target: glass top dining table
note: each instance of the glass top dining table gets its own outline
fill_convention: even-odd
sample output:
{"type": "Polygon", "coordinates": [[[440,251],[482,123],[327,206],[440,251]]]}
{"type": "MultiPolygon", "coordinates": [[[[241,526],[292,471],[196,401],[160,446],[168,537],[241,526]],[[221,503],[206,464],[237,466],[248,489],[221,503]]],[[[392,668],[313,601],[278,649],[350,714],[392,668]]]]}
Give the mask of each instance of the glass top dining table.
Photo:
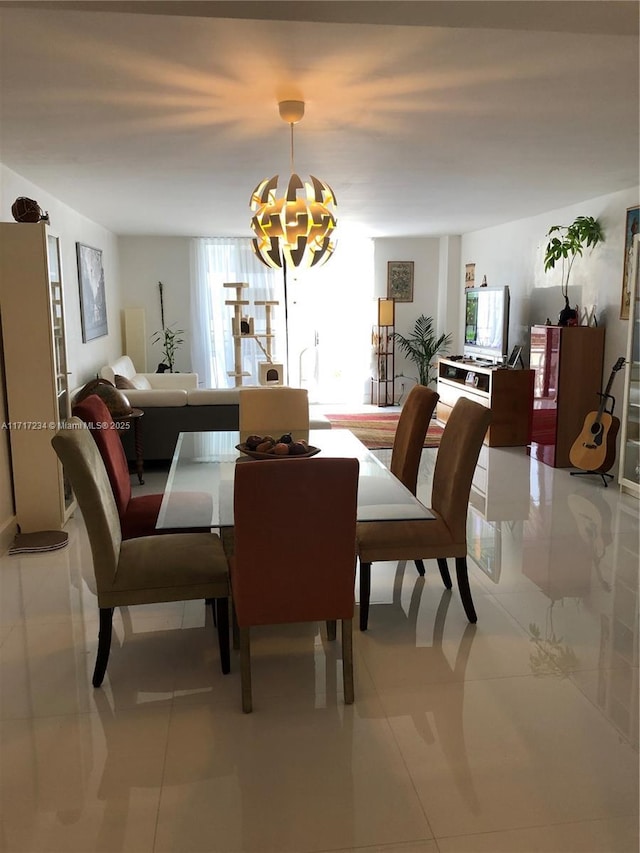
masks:
{"type": "MultiPolygon", "coordinates": [[[[259,464],[236,448],[241,439],[239,431],[208,431],[204,432],[183,432],[179,434],[156,525],[157,529],[227,528],[233,526],[233,502],[235,464],[259,464]],[[184,497],[198,493],[206,499],[194,500],[184,497]]],[[[357,518],[359,522],[371,522],[375,521],[433,519],[433,514],[384,466],[382,462],[347,429],[309,430],[308,444],[321,449],[318,454],[308,459],[309,464],[322,457],[358,458],[360,467],[359,472],[357,518]]],[[[289,464],[288,459],[277,459],[273,464],[289,464]]]]}

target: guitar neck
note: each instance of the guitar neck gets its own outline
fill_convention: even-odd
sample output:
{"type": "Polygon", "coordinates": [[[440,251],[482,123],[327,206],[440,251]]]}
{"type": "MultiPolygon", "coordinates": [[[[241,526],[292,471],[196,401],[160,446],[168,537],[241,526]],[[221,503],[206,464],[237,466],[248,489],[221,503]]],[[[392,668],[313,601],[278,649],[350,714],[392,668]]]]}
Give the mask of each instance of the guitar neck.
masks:
{"type": "Polygon", "coordinates": [[[624,358],[620,357],[616,362],[612,370],[605,390],[601,394],[601,400],[596,419],[597,424],[600,420],[605,409],[607,399],[610,395],[610,391],[612,387],[616,373],[621,369],[624,364],[624,358]]]}

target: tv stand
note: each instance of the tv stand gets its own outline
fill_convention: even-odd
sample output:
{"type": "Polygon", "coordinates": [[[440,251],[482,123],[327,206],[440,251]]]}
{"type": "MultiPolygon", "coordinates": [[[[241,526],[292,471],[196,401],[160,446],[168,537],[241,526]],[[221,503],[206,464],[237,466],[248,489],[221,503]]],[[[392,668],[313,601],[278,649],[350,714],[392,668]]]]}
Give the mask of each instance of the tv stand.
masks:
{"type": "Polygon", "coordinates": [[[465,397],[491,409],[492,417],[484,442],[490,447],[526,445],[530,443],[533,405],[534,370],[516,370],[494,365],[484,365],[469,359],[458,360],[442,359],[438,363],[437,390],[440,398],[437,405],[437,418],[444,423],[448,420],[451,410],[460,397],[465,397]]]}

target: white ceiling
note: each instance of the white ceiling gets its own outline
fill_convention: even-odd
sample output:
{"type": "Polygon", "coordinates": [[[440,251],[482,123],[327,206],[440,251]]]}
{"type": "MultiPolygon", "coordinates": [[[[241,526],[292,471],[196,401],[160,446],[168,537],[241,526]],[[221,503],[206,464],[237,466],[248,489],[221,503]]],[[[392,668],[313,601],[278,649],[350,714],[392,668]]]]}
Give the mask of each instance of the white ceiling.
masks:
{"type": "Polygon", "coordinates": [[[371,2],[214,3],[184,2],[19,2],[0,5],[0,162],[117,234],[198,235],[249,235],[249,195],[261,178],[289,174],[289,129],[278,116],[277,101],[293,97],[306,100],[306,115],[295,131],[295,166],[300,175],[312,173],[331,184],[337,196],[339,227],[353,226],[372,236],[459,234],[639,185],[638,3],[634,2],[528,2],[524,0],[449,2],[371,2]]]}

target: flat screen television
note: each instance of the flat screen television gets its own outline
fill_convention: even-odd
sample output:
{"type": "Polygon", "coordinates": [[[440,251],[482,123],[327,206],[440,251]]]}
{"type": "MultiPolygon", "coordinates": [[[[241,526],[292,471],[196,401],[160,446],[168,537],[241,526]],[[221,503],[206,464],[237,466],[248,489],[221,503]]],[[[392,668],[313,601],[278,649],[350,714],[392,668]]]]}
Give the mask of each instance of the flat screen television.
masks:
{"type": "Polygon", "coordinates": [[[510,299],[508,286],[501,287],[484,287],[466,290],[464,357],[482,360],[500,361],[507,355],[508,347],[509,306],[510,299]]]}

